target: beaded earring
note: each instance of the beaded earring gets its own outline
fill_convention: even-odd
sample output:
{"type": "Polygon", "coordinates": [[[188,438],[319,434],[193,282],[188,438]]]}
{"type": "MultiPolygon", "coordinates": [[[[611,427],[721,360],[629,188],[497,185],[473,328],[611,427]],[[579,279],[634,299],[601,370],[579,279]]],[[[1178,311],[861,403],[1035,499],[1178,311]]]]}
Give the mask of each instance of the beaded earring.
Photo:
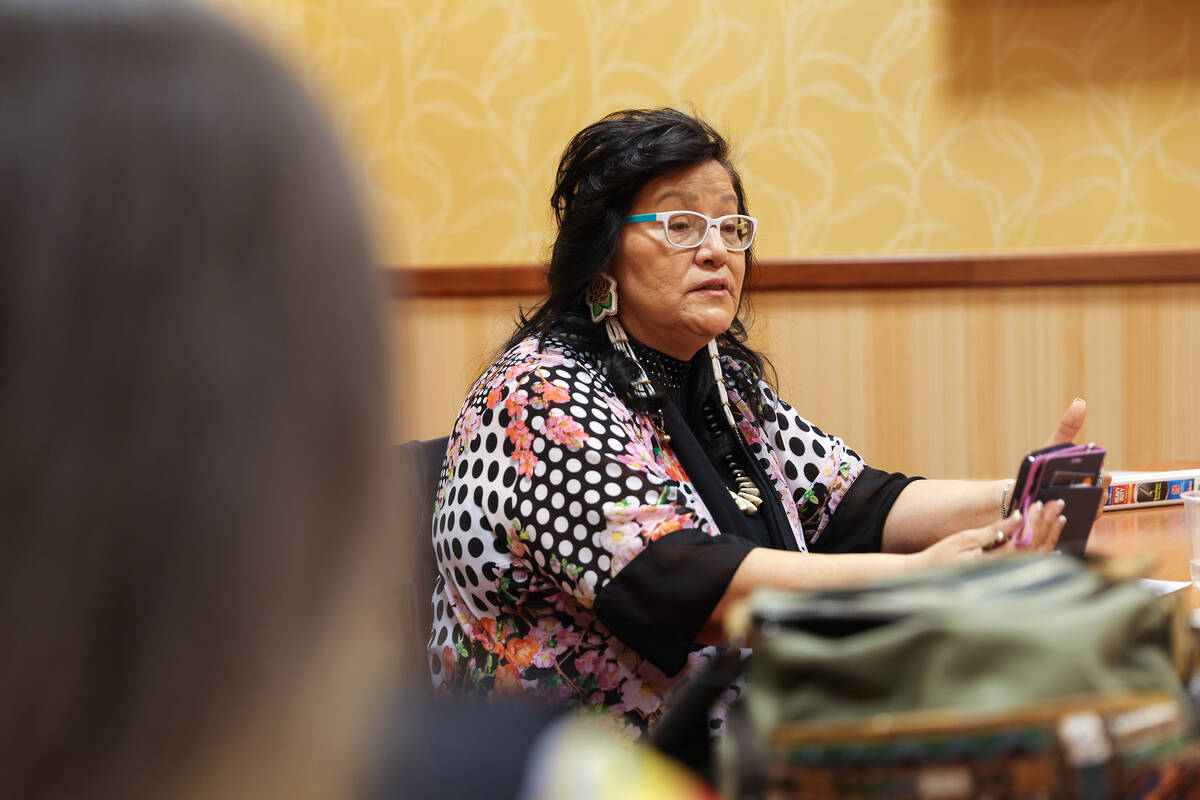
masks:
{"type": "Polygon", "coordinates": [[[615,279],[607,273],[600,273],[593,279],[586,293],[586,303],[589,309],[591,321],[598,324],[607,318],[616,316],[618,309],[617,284],[615,279]]]}
{"type": "MultiPolygon", "coordinates": [[[[755,514],[762,502],[761,493],[753,481],[737,463],[731,451],[726,457],[738,490],[728,490],[738,508],[747,515],[755,514]]],[[[715,338],[708,343],[707,348],[722,410],[734,436],[738,436],[738,428],[732,412],[725,381],[720,364],[720,356],[715,338]]]]}

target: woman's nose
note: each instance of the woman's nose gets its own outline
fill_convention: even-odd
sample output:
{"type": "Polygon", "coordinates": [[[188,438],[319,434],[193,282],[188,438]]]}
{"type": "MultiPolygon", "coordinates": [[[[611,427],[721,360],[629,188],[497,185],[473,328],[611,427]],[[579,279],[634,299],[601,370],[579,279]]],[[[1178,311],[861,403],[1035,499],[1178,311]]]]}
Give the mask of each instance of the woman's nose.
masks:
{"type": "Polygon", "coordinates": [[[711,261],[722,264],[728,255],[728,249],[716,226],[711,224],[697,249],[697,261],[711,261]]]}

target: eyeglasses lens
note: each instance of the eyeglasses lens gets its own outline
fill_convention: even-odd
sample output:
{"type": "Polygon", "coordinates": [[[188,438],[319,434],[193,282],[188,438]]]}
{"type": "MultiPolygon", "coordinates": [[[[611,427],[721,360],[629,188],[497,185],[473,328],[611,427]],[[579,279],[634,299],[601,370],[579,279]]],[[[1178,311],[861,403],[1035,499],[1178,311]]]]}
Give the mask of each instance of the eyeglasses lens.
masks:
{"type": "MultiPolygon", "coordinates": [[[[693,213],[682,212],[670,216],[667,220],[668,239],[678,246],[690,247],[698,245],[707,234],[708,223],[705,218],[693,213]]],[[[736,215],[722,219],[719,228],[721,238],[727,247],[734,250],[742,250],[747,248],[753,240],[754,232],[753,221],[748,217],[736,215]]]]}

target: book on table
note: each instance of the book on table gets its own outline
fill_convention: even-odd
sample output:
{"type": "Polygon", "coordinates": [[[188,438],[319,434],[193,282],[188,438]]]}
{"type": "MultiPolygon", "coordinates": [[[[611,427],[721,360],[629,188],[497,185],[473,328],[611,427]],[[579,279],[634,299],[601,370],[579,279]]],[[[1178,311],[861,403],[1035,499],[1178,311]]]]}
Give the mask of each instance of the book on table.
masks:
{"type": "Polygon", "coordinates": [[[1119,470],[1111,472],[1113,480],[1106,494],[1104,506],[1105,511],[1139,507],[1156,506],[1182,503],[1182,492],[1200,487],[1200,467],[1178,470],[1156,471],[1125,471],[1119,470]]]}

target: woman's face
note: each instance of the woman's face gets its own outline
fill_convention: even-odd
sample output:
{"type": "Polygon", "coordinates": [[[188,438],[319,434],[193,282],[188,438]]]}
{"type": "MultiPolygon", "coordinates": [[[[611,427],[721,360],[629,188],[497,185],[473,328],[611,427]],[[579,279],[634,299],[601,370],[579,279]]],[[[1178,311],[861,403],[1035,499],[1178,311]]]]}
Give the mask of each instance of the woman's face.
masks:
{"type": "MultiPolygon", "coordinates": [[[[662,222],[652,221],[624,224],[611,272],[618,285],[618,317],[633,338],[675,358],[686,360],[731,325],[737,311],[745,272],[745,252],[728,252],[716,229],[711,227],[699,247],[683,248],[667,242],[662,222]]],[[[737,197],[727,171],[718,161],[711,161],[655,179],[644,185],[629,213],[637,214],[667,211],[695,211],[712,218],[738,213],[737,197]]]]}

